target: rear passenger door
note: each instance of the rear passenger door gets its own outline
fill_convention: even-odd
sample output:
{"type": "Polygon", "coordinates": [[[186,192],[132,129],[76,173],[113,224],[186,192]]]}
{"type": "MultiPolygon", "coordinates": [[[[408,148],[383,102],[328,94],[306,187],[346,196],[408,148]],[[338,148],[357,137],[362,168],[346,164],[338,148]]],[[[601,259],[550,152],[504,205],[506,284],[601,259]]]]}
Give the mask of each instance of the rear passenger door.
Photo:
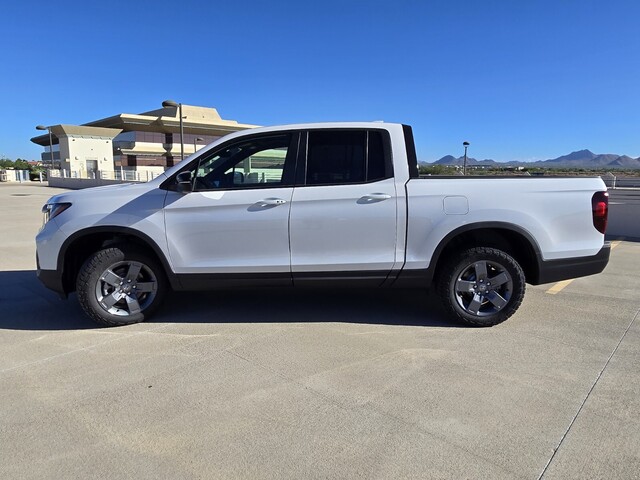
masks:
{"type": "Polygon", "coordinates": [[[372,284],[382,283],[394,265],[396,240],[396,194],[389,136],[386,130],[345,129],[329,130],[310,130],[303,134],[301,152],[305,152],[298,167],[296,186],[293,194],[290,215],[290,241],[292,272],[295,284],[342,278],[369,278],[372,284]]]}

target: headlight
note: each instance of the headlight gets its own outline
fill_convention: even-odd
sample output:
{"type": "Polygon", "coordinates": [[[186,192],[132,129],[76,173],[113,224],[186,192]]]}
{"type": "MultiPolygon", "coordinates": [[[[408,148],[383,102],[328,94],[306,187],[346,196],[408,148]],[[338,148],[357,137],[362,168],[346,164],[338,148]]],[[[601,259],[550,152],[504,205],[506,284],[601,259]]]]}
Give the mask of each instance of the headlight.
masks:
{"type": "Polygon", "coordinates": [[[73,204],[70,203],[52,203],[48,204],[45,204],[42,209],[43,217],[43,227],[50,220],[54,218],[67,209],[73,204]]]}

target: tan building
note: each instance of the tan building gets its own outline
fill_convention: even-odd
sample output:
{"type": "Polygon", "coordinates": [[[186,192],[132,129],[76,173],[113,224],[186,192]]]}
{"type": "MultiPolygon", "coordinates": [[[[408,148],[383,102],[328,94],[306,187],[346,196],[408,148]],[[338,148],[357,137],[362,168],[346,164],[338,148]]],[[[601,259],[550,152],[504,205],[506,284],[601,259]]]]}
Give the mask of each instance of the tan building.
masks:
{"type": "MultiPolygon", "coordinates": [[[[118,170],[158,173],[180,161],[181,144],[179,110],[176,106],[163,108],[139,114],[130,114],[124,113],[79,125],[50,125],[53,143],[53,158],[49,150],[49,133],[32,138],[33,142],[46,148],[42,156],[43,163],[51,165],[52,159],[55,166],[81,177],[95,177],[99,170],[103,175],[118,170]]],[[[231,132],[255,127],[255,125],[241,124],[236,121],[222,119],[215,108],[182,105],[185,158],[198,149],[231,132]]]]}

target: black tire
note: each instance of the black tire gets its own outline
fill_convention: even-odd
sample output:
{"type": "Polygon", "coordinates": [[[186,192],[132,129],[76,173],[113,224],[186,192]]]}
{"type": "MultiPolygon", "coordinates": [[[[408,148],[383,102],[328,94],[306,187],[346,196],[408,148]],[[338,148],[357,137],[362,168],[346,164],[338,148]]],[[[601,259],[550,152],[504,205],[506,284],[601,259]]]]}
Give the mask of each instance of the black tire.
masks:
{"type": "Polygon", "coordinates": [[[525,291],[525,277],[522,269],[515,259],[501,250],[485,247],[475,247],[462,252],[454,257],[441,268],[437,280],[437,291],[446,310],[455,318],[468,325],[485,327],[496,325],[505,321],[516,312],[522,302],[525,291]]]}
{"type": "Polygon", "coordinates": [[[166,277],[162,268],[155,259],[139,250],[122,246],[114,246],[99,251],[91,255],[80,269],[76,282],[76,287],[79,303],[86,314],[97,322],[107,326],[119,326],[137,323],[147,320],[161,304],[168,290],[166,277]]]}

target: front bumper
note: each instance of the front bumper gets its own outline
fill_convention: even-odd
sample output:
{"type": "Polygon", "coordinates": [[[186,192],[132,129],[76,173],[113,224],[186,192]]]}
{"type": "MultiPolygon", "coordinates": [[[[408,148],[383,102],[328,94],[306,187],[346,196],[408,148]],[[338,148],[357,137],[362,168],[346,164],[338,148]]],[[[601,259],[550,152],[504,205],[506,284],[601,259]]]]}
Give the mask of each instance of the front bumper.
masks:
{"type": "Polygon", "coordinates": [[[610,255],[611,247],[610,242],[605,242],[604,246],[596,255],[584,257],[578,257],[546,261],[538,259],[538,278],[530,282],[535,285],[554,282],[601,273],[608,263],[610,255]]]}
{"type": "Polygon", "coordinates": [[[67,298],[67,293],[64,288],[62,274],[62,272],[55,270],[45,270],[40,268],[40,265],[38,255],[36,254],[37,271],[36,272],[37,278],[42,282],[44,286],[50,289],[59,294],[61,298],[67,298]]]}

